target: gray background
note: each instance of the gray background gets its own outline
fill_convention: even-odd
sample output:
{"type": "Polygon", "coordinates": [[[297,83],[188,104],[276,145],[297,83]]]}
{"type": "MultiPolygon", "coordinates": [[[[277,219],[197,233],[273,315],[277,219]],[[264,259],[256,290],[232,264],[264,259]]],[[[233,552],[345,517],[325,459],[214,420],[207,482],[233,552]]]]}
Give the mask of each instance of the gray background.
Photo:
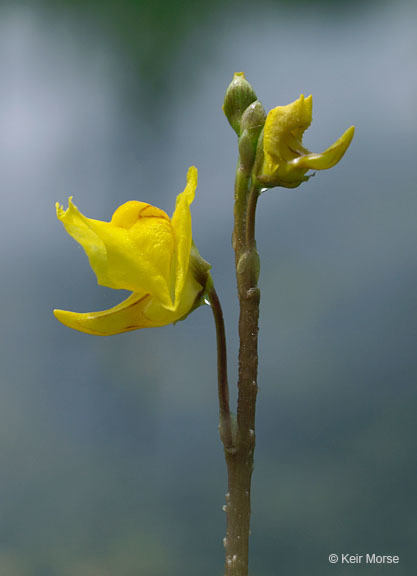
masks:
{"type": "Polygon", "coordinates": [[[264,194],[259,201],[257,233],[261,262],[260,366],[251,553],[252,576],[274,576],[394,574],[408,576],[415,573],[416,503],[416,240],[417,10],[414,2],[228,2],[88,2],[0,2],[1,343],[0,352],[0,576],[186,576],[222,574],[226,472],[218,436],[214,328],[207,306],[179,325],[103,338],[76,333],[60,325],[51,314],[54,307],[79,311],[102,310],[120,301],[125,294],[99,287],[82,250],[65,232],[55,216],[54,202],[66,203],[69,194],[86,216],[107,220],[118,205],[132,198],[148,201],[171,213],[190,164],[199,166],[199,186],[193,209],[194,238],[202,255],[210,261],[227,320],[231,387],[236,381],[237,315],[231,234],[236,139],[221,110],[224,92],[235,71],[243,70],[267,109],[313,93],[313,123],[304,140],[312,151],[324,150],[352,123],[358,131],[342,163],[295,190],[275,189],[264,194]],[[400,565],[386,567],[329,565],[329,553],[399,554],[400,565]]]}

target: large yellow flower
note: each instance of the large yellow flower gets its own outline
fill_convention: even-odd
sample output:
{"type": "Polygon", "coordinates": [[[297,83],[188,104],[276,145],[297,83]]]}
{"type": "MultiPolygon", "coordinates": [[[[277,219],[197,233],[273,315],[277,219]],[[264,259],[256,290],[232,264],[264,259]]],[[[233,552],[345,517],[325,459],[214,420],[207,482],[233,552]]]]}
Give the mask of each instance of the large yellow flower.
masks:
{"type": "Polygon", "coordinates": [[[310,153],[302,144],[303,133],[310,126],[312,119],[312,96],[305,98],[302,94],[299,99],[285,106],[279,106],[273,109],[268,113],[264,128],[263,139],[260,143],[263,148],[263,162],[257,177],[262,186],[268,187],[281,186],[291,188],[296,187],[304,181],[308,179],[305,175],[309,169],[322,170],[330,168],[338,163],[346,151],[353,137],[355,127],[351,127],[332,145],[320,154],[310,153]]]}
{"type": "Polygon", "coordinates": [[[67,211],[57,203],[57,216],[67,231],[84,249],[100,285],[118,289],[130,290],[132,294],[120,304],[108,310],[89,313],[77,313],[55,309],[54,314],[63,324],[80,331],[97,335],[109,335],[147,327],[161,326],[177,321],[188,314],[196,303],[204,288],[194,277],[190,264],[192,244],[192,233],[190,205],[193,201],[197,184],[197,169],[191,166],[187,175],[187,184],[184,190],[177,198],[175,211],[171,219],[165,212],[144,202],[132,201],[125,203],[115,211],[110,222],[106,222],[90,219],[81,214],[70,198],[67,211]]]}

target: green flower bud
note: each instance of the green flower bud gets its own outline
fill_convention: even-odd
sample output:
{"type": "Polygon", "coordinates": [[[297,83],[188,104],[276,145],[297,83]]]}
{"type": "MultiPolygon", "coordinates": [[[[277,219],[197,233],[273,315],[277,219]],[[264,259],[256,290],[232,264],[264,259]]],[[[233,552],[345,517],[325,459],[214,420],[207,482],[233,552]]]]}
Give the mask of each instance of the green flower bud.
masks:
{"type": "Polygon", "coordinates": [[[252,87],[246,79],[243,72],[234,73],[234,77],[226,92],[223,106],[223,110],[229,122],[239,137],[241,133],[241,123],[242,115],[251,103],[257,100],[256,95],[252,87]]]}
{"type": "Polygon", "coordinates": [[[266,114],[264,109],[260,101],[256,100],[249,105],[244,112],[242,116],[240,125],[242,134],[246,129],[248,136],[255,145],[257,141],[261,131],[264,126],[266,119],[266,114]]]}

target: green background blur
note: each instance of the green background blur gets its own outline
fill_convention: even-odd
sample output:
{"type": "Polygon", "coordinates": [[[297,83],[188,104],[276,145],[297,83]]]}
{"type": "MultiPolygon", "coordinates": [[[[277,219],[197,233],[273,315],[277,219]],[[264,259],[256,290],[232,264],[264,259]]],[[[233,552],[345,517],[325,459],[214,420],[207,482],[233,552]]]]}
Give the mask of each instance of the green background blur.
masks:
{"type": "Polygon", "coordinates": [[[257,225],[261,267],[260,363],[251,547],[251,576],[414,575],[416,571],[417,305],[416,301],[417,9],[414,1],[256,2],[75,1],[0,2],[0,263],[1,267],[0,426],[0,576],[221,576],[223,563],[225,467],[217,429],[215,342],[211,311],[205,306],[179,325],[103,338],[71,332],[53,318],[53,307],[79,311],[106,309],[125,295],[98,286],[81,248],[67,235],[55,216],[54,203],[73,195],[75,204],[89,217],[107,220],[118,205],[133,198],[151,202],[171,213],[191,163],[199,167],[199,185],[193,209],[194,238],[202,255],[212,263],[214,279],[225,309],[230,355],[230,378],[233,389],[236,379],[237,311],[231,242],[236,139],[221,110],[224,92],[235,71],[243,70],[267,109],[313,93],[313,122],[304,140],[308,149],[321,152],[354,123],[357,129],[353,144],[337,168],[318,174],[298,190],[271,189],[260,198],[257,225]],[[329,565],[329,553],[400,555],[398,566],[329,565]]]}

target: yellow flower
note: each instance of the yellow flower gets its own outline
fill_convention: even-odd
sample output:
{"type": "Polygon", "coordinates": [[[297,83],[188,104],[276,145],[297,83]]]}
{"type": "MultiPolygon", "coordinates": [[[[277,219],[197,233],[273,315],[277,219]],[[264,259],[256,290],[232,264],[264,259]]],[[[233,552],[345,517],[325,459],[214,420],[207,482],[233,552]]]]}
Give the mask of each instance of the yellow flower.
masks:
{"type": "Polygon", "coordinates": [[[130,290],[132,294],[120,304],[108,310],[89,313],[77,313],[60,310],[53,310],[57,319],[73,329],[96,335],[109,335],[147,327],[162,326],[179,320],[191,311],[202,293],[204,287],[194,278],[191,267],[192,234],[190,205],[193,201],[197,184],[197,169],[191,166],[187,175],[187,184],[184,190],[177,198],[175,211],[171,219],[165,212],[144,202],[132,201],[125,203],[115,211],[110,222],[106,222],[90,219],[81,214],[70,198],[67,211],[57,203],[57,216],[69,234],[84,248],[99,284],[116,289],[130,290]]]}
{"type": "Polygon", "coordinates": [[[312,96],[305,98],[302,94],[299,99],[285,106],[276,107],[269,112],[265,123],[263,137],[263,162],[257,178],[261,185],[268,187],[281,186],[291,188],[296,187],[309,178],[304,175],[309,169],[322,170],[330,168],[338,163],[346,151],[353,137],[354,127],[350,127],[334,144],[320,154],[310,153],[302,144],[303,133],[310,126],[312,119],[312,96]]]}

